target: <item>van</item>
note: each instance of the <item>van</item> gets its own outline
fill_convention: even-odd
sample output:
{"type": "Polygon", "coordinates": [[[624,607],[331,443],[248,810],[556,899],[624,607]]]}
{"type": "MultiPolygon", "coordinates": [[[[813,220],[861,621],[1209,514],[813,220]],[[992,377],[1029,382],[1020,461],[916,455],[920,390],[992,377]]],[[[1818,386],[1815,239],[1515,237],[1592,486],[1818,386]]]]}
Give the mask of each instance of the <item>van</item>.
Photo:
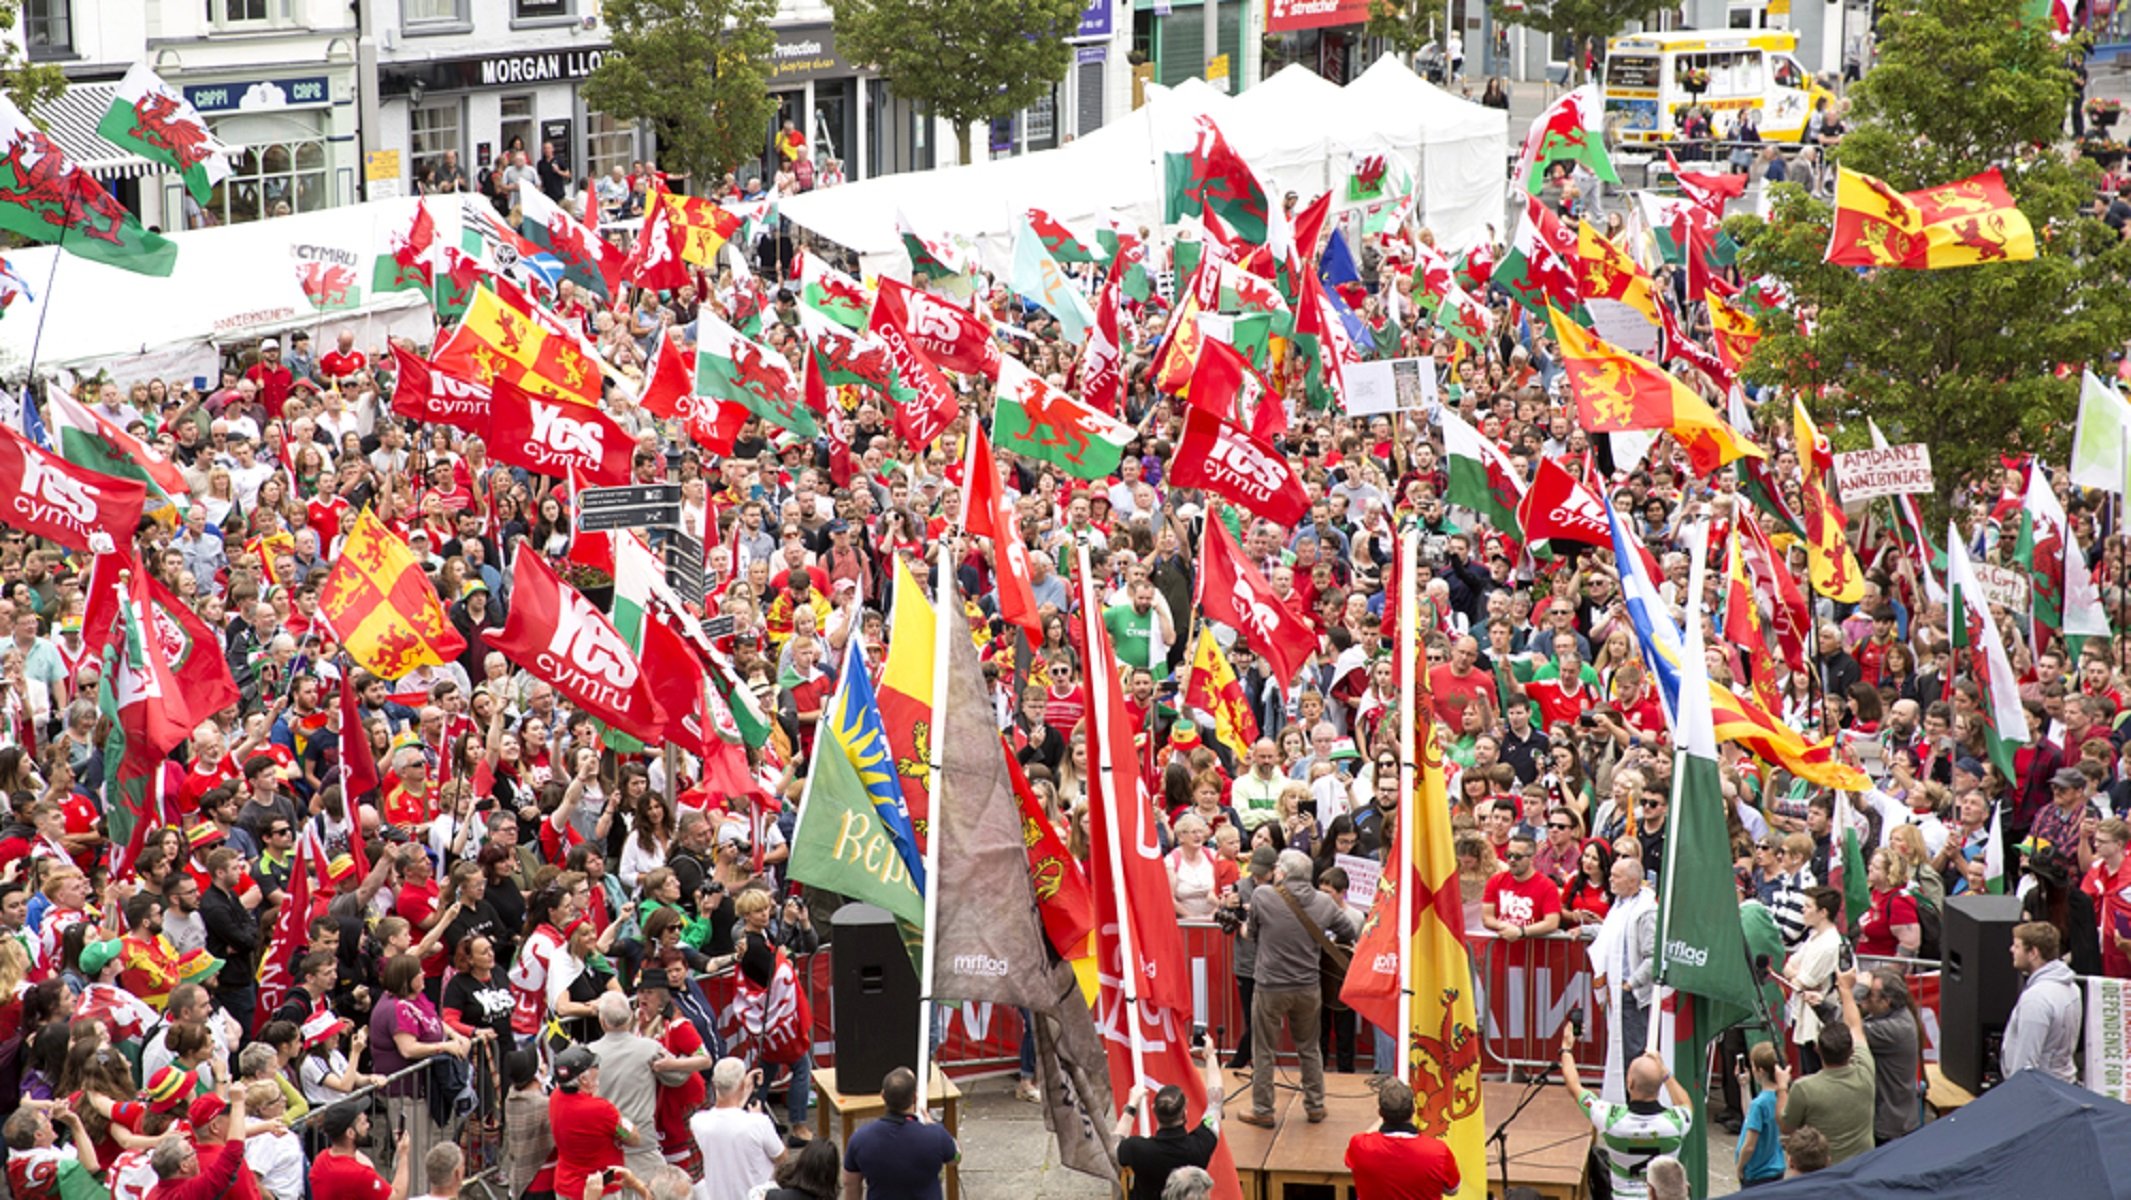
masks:
{"type": "Polygon", "coordinates": [[[1605,125],[1609,143],[1630,145],[1675,140],[1683,109],[1694,103],[1710,108],[1719,138],[1727,135],[1743,109],[1759,110],[1761,139],[1782,142],[1801,141],[1816,101],[1832,95],[1812,78],[1795,57],[1796,32],[1775,30],[1682,30],[1624,35],[1609,39],[1603,77],[1605,125]]]}

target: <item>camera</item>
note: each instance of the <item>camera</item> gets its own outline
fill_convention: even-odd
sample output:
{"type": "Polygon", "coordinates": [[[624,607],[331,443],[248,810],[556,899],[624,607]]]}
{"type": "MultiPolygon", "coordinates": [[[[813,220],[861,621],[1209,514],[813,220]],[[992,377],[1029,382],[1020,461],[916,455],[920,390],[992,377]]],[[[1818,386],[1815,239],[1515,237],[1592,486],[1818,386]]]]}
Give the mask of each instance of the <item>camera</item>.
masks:
{"type": "Polygon", "coordinates": [[[1190,1038],[1190,1045],[1192,1049],[1197,1050],[1202,1048],[1206,1045],[1207,1035],[1207,1027],[1202,1023],[1193,1023],[1190,1038]]]}
{"type": "Polygon", "coordinates": [[[1239,933],[1246,918],[1247,912],[1244,908],[1217,907],[1212,918],[1219,929],[1225,934],[1233,936],[1239,933]]]}

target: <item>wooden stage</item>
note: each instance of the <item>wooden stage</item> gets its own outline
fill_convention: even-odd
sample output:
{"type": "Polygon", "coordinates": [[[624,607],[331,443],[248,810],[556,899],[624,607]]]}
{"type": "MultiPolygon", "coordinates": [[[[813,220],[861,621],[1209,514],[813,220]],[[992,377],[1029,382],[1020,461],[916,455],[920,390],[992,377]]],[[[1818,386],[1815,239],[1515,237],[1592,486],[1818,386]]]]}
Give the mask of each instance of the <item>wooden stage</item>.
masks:
{"type": "MultiPolygon", "coordinates": [[[[1226,1100],[1221,1131],[1238,1169],[1245,1200],[1353,1200],[1352,1180],[1343,1162],[1348,1139],[1376,1124],[1376,1104],[1364,1075],[1326,1074],[1326,1121],[1315,1125],[1307,1123],[1297,1069],[1283,1066],[1277,1091],[1274,1104],[1276,1129],[1264,1130],[1233,1118],[1250,1111],[1249,1078],[1226,1071],[1226,1100]]],[[[1533,1188],[1549,1200],[1583,1200],[1586,1156],[1595,1133],[1562,1085],[1550,1085],[1525,1109],[1507,1135],[1510,1186],[1533,1188]]],[[[1483,1083],[1484,1114],[1489,1132],[1512,1110],[1525,1089],[1516,1083],[1483,1083]]],[[[1485,1190],[1465,1179],[1459,1193],[1468,1197],[1501,1195],[1499,1154],[1491,1146],[1485,1190]]]]}

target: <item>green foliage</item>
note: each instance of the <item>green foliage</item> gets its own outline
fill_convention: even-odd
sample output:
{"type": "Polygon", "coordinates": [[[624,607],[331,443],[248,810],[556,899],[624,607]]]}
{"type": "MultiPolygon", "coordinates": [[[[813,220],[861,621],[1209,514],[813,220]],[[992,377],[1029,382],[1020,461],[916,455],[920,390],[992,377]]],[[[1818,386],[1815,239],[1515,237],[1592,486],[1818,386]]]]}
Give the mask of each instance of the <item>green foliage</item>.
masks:
{"type": "Polygon", "coordinates": [[[1073,50],[1067,39],[1076,31],[1084,0],[831,0],[839,49],[849,60],[873,65],[895,93],[957,126],[961,162],[970,162],[970,123],[1007,115],[1033,104],[1064,78],[1073,50]]]}
{"type": "Polygon", "coordinates": [[[657,134],[662,166],[707,182],[764,151],[776,105],[768,90],[767,67],[776,39],[767,22],[777,13],[777,0],[605,0],[604,14],[614,48],[583,87],[587,107],[623,118],[651,122],[657,134]]]}
{"type": "Polygon", "coordinates": [[[1369,36],[1385,39],[1401,56],[1411,56],[1435,40],[1437,28],[1442,18],[1442,7],[1427,0],[1370,0],[1366,32],[1369,36]]]}
{"type": "Polygon", "coordinates": [[[1628,22],[1648,17],[1660,7],[1654,0],[1531,0],[1520,8],[1512,8],[1497,0],[1491,0],[1492,15],[1497,22],[1523,26],[1547,35],[1567,37],[1573,47],[1571,71],[1581,71],[1581,41],[1588,36],[1598,41],[1601,61],[1605,40],[1621,31],[1628,22]]]}
{"type": "Polygon", "coordinates": [[[1834,158],[1905,191],[1963,179],[1999,164],[2012,195],[2037,232],[2038,256],[2034,261],[1920,271],[1886,269],[1864,274],[1824,263],[1832,219],[1830,207],[1791,184],[1776,187],[1770,219],[1736,217],[1725,226],[1742,247],[1738,262],[1748,278],[1769,275],[1792,288],[1797,311],[1810,314],[1810,336],[1789,313],[1770,313],[1744,375],[1749,381],[1803,390],[1820,422],[1877,420],[1892,441],[1928,440],[1943,495],[1966,472],[1992,464],[2000,451],[2028,450],[2062,462],[2076,411],[2079,365],[2102,360],[2131,328],[2131,250],[2091,210],[2099,175],[2062,146],[2062,125],[2074,92],[2062,51],[2039,27],[2020,28],[1998,0],[1920,0],[1914,8],[1883,15],[1880,63],[1852,90],[1854,123],[1834,158]]]}
{"type": "Polygon", "coordinates": [[[0,89],[26,113],[49,101],[56,99],[65,92],[67,84],[61,67],[54,63],[31,63],[22,47],[23,39],[15,34],[21,18],[22,0],[0,0],[0,89]]]}

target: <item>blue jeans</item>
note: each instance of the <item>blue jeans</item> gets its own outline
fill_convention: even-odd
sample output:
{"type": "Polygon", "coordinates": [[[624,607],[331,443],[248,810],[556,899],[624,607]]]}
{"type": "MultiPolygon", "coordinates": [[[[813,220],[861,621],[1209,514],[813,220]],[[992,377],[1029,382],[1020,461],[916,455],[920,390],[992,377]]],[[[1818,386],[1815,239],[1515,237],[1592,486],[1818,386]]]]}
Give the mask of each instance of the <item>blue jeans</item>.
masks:
{"type": "Polygon", "coordinates": [[[1374,1073],[1396,1078],[1398,1073],[1396,1064],[1397,1042],[1392,1033],[1365,1022],[1373,1037],[1373,1051],[1374,1073]]]}
{"type": "Polygon", "coordinates": [[[1019,1071],[1022,1079],[1033,1081],[1036,1077],[1036,1042],[1031,1013],[1025,1009],[1018,1010],[1022,1024],[1019,1071]]]}
{"type": "Polygon", "coordinates": [[[790,1075],[786,1103],[787,1125],[793,1127],[803,1127],[807,1122],[811,1089],[811,1054],[806,1054],[790,1065],[768,1064],[764,1066],[763,1092],[767,1093],[788,1070],[790,1075]]]}

